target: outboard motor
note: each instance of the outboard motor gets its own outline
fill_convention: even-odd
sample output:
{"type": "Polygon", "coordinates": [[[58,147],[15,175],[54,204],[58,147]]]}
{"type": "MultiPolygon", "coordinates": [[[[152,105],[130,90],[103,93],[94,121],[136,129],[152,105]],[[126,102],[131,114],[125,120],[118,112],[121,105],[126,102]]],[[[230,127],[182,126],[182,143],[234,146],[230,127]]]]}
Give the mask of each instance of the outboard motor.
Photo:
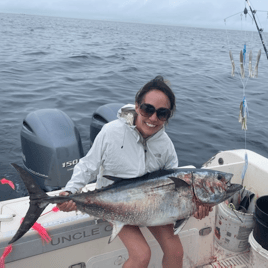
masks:
{"type": "Polygon", "coordinates": [[[105,124],[114,120],[117,119],[117,114],[118,110],[125,104],[119,103],[112,103],[110,104],[102,105],[93,113],[90,128],[90,138],[91,146],[95,139],[95,138],[101,129],[105,124]]]}
{"type": "Polygon", "coordinates": [[[78,163],[79,159],[84,156],[80,135],[72,120],[63,112],[57,109],[41,109],[27,115],[23,122],[21,133],[21,140],[23,161],[24,167],[35,179],[38,184],[46,191],[56,190],[64,187],[72,175],[74,166],[78,163]]]}
{"type": "MultiPolygon", "coordinates": [[[[27,115],[23,122],[21,133],[21,143],[24,168],[33,176],[42,189],[46,191],[51,191],[59,189],[65,186],[70,179],[72,175],[74,167],[84,155],[80,135],[72,120],[63,112],[57,109],[41,109],[27,115]]],[[[90,127],[90,139],[91,145],[95,139],[104,124],[117,119],[117,111],[125,104],[119,103],[113,103],[101,106],[93,113],[92,120],[90,127]]]]}

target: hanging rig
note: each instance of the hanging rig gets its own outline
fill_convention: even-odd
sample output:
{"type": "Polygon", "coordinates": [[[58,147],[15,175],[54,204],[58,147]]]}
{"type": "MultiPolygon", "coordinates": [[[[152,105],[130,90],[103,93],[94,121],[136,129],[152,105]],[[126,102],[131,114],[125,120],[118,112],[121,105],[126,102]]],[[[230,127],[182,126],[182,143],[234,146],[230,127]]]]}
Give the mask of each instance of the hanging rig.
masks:
{"type": "MultiPolygon", "coordinates": [[[[245,89],[249,78],[254,78],[258,77],[258,70],[261,54],[261,48],[258,52],[256,59],[255,67],[253,71],[253,54],[251,49],[249,53],[248,62],[246,58],[247,48],[247,43],[245,39],[243,47],[240,51],[239,60],[240,65],[240,72],[238,71],[241,82],[243,86],[243,99],[240,104],[240,108],[239,121],[241,124],[243,130],[247,130],[247,126],[248,108],[245,93],[245,89]],[[248,75],[246,75],[245,69],[248,68],[248,75]]],[[[253,10],[249,0],[245,0],[245,6],[244,10],[228,17],[224,19],[225,24],[228,19],[235,16],[240,15],[241,17],[241,24],[244,16],[245,21],[248,15],[252,20],[252,24],[256,26],[265,54],[268,60],[268,52],[262,35],[263,31],[259,26],[257,22],[256,16],[257,10],[253,10]]],[[[229,50],[229,54],[232,66],[232,70],[231,75],[234,76],[236,70],[235,61],[229,44],[228,33],[227,35],[229,50]]],[[[267,12],[267,19],[268,17],[268,11],[258,11],[259,12],[267,12]]]]}
{"type": "MultiPolygon", "coordinates": [[[[240,70],[239,75],[241,82],[243,86],[243,98],[240,104],[239,121],[241,124],[242,130],[244,130],[245,136],[245,151],[246,149],[246,139],[247,123],[247,119],[249,114],[246,97],[245,90],[247,82],[249,78],[254,78],[258,77],[258,68],[261,55],[261,49],[259,50],[256,58],[256,62],[255,67],[253,72],[252,68],[253,60],[252,51],[249,52],[248,63],[246,60],[247,42],[245,42],[242,50],[240,50],[239,60],[240,62],[240,70]],[[248,75],[245,74],[245,69],[248,65],[248,75]]],[[[252,20],[252,24],[256,26],[267,60],[268,58],[268,53],[263,37],[262,32],[263,34],[263,29],[259,27],[256,18],[257,10],[253,10],[249,0],[245,0],[245,7],[243,11],[230,16],[224,19],[225,24],[228,19],[235,16],[240,15],[241,17],[241,25],[244,16],[246,20],[247,14],[252,20]]],[[[232,71],[231,75],[234,76],[235,74],[235,63],[230,47],[228,36],[227,33],[227,37],[229,48],[229,54],[232,66],[232,71]]],[[[242,184],[243,184],[245,174],[247,169],[248,163],[248,158],[246,150],[245,152],[245,163],[241,174],[242,184]]],[[[268,11],[258,11],[259,12],[267,12],[267,19],[268,17],[268,11]]]]}

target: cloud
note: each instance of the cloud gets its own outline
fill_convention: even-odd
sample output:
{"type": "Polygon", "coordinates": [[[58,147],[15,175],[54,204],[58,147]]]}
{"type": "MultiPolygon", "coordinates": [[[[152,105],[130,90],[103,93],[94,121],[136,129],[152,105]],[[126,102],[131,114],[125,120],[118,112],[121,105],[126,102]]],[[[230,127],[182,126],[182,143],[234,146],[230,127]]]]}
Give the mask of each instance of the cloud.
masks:
{"type": "MultiPolygon", "coordinates": [[[[223,27],[225,18],[236,12],[242,11],[245,6],[245,1],[239,0],[226,0],[222,1],[208,0],[41,0],[37,1],[33,0],[0,0],[0,6],[1,12],[33,14],[91,19],[99,19],[123,21],[147,23],[182,25],[206,27],[223,27]]],[[[267,0],[254,0],[255,6],[263,10],[267,9],[267,0]]]]}

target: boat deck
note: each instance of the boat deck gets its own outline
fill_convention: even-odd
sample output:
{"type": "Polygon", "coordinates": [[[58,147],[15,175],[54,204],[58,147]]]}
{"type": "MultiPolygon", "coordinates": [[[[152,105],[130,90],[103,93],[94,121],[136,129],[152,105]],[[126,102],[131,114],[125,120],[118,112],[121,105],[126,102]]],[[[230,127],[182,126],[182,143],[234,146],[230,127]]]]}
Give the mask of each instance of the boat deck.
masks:
{"type": "Polygon", "coordinates": [[[229,268],[233,267],[238,268],[250,268],[252,267],[249,262],[250,262],[250,251],[246,251],[248,252],[238,253],[238,254],[231,257],[228,257],[224,259],[218,260],[215,261],[208,265],[207,265],[200,267],[196,267],[199,268],[229,268]]]}

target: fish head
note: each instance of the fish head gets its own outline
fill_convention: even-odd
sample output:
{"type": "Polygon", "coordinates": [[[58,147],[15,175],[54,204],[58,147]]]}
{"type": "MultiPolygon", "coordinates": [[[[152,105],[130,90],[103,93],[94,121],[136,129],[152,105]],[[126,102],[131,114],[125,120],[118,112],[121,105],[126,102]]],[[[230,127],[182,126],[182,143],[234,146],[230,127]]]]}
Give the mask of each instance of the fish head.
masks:
{"type": "Polygon", "coordinates": [[[203,169],[193,171],[193,188],[194,194],[198,201],[204,204],[208,204],[212,206],[220,203],[226,200],[230,197],[236,192],[242,189],[242,185],[236,184],[231,184],[231,179],[233,176],[233,174],[219,171],[203,169]]]}

